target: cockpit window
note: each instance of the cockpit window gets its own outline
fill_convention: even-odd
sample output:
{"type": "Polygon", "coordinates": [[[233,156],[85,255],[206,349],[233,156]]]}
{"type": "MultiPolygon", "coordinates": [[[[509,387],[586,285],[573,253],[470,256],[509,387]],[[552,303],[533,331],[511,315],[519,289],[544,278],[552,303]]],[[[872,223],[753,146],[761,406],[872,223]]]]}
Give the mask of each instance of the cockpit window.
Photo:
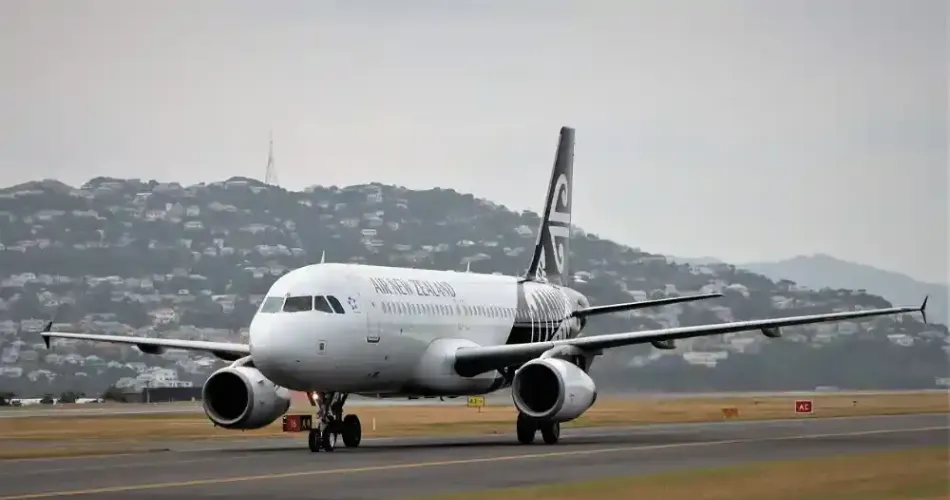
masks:
{"type": "Polygon", "coordinates": [[[334,312],[330,305],[324,296],[315,296],[314,299],[314,309],[323,312],[333,314],[334,312]]]}
{"type": "Polygon", "coordinates": [[[329,302],[333,309],[337,314],[345,314],[343,307],[339,300],[334,296],[326,296],[327,301],[329,302]]]}
{"type": "Polygon", "coordinates": [[[283,297],[266,297],[262,304],[260,308],[260,313],[274,313],[279,312],[284,301],[283,297]]]}
{"type": "Polygon", "coordinates": [[[282,308],[284,312],[299,312],[312,310],[314,302],[313,297],[309,296],[295,296],[291,297],[287,297],[282,308]]]}

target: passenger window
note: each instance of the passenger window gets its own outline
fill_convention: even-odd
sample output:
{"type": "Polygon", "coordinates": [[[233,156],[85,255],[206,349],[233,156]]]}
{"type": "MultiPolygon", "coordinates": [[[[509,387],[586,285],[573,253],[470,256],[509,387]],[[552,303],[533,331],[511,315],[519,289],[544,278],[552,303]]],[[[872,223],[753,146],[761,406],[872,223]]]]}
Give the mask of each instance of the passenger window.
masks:
{"type": "Polygon", "coordinates": [[[338,314],[345,314],[345,311],[342,306],[338,299],[334,296],[326,296],[327,300],[330,304],[335,312],[338,314]]]}
{"type": "Polygon", "coordinates": [[[333,314],[334,312],[330,305],[324,296],[315,296],[314,299],[314,309],[323,312],[333,314]]]}
{"type": "Polygon", "coordinates": [[[291,297],[287,297],[284,302],[283,307],[283,312],[298,312],[311,311],[313,308],[313,297],[309,296],[295,296],[291,297]]]}
{"type": "Polygon", "coordinates": [[[259,312],[264,313],[274,313],[279,312],[284,301],[283,297],[267,297],[263,302],[260,308],[259,312]]]}

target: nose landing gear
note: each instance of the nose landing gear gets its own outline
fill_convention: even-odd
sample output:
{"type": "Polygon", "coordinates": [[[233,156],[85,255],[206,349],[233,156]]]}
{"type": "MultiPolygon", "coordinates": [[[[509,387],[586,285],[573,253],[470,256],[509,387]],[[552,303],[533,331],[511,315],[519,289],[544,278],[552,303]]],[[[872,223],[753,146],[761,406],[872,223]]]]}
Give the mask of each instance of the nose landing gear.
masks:
{"type": "Polygon", "coordinates": [[[361,422],[356,414],[348,414],[344,416],[343,409],[348,393],[324,392],[317,394],[316,400],[310,399],[318,408],[319,426],[309,431],[308,440],[308,446],[311,452],[317,452],[322,450],[328,452],[334,451],[338,438],[342,437],[343,443],[346,447],[358,447],[361,441],[361,422]]]}
{"type": "Polygon", "coordinates": [[[544,444],[555,444],[559,441],[560,433],[560,425],[558,422],[542,421],[537,421],[519,412],[516,425],[517,438],[520,444],[529,444],[533,443],[537,432],[540,431],[544,444]]]}

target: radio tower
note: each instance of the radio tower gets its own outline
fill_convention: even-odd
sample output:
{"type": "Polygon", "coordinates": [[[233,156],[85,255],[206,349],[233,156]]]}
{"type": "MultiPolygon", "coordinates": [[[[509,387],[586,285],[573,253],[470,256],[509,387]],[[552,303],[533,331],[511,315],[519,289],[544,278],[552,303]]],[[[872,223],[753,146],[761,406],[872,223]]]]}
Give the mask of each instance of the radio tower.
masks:
{"type": "Polygon", "coordinates": [[[274,162],[273,145],[273,140],[272,131],[269,134],[269,151],[267,164],[265,178],[265,184],[276,186],[278,185],[277,169],[274,162]]]}

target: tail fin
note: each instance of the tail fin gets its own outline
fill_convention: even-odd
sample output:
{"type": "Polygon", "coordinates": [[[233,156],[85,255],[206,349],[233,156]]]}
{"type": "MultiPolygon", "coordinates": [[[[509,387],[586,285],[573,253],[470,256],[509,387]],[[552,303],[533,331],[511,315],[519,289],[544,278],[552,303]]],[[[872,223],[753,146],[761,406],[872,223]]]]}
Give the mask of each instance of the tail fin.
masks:
{"type": "Polygon", "coordinates": [[[562,127],[545,203],[533,256],[524,278],[525,282],[543,280],[554,284],[567,285],[570,277],[569,256],[569,244],[571,232],[571,217],[573,182],[574,128],[562,127]]]}

